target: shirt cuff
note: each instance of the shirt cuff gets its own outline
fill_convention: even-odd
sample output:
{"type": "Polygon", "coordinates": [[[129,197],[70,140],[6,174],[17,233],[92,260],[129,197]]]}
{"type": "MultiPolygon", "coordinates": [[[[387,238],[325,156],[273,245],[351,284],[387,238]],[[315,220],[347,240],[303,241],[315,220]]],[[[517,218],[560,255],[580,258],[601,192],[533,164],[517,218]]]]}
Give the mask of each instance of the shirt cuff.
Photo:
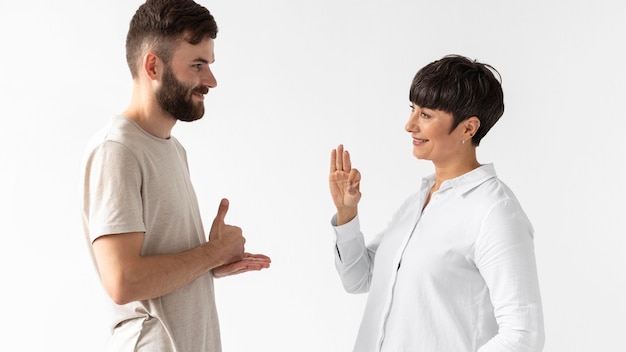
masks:
{"type": "Polygon", "coordinates": [[[338,245],[350,242],[360,236],[360,223],[359,219],[358,214],[350,221],[342,225],[337,225],[337,215],[335,214],[331,220],[331,224],[335,232],[336,236],[336,241],[338,245]]]}

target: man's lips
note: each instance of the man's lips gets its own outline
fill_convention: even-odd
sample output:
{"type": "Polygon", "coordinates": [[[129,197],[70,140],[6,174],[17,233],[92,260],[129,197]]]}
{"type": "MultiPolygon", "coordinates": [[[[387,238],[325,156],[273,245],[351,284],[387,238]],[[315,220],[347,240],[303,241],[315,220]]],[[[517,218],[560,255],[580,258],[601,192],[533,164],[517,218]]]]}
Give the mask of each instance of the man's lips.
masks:
{"type": "Polygon", "coordinates": [[[199,87],[201,88],[197,88],[192,91],[192,95],[193,95],[199,99],[202,100],[204,100],[204,95],[208,94],[209,90],[207,87],[199,87]]]}
{"type": "Polygon", "coordinates": [[[208,94],[209,90],[209,88],[204,86],[200,86],[202,87],[197,87],[197,88],[193,90],[193,93],[201,94],[203,95],[208,94]]]}

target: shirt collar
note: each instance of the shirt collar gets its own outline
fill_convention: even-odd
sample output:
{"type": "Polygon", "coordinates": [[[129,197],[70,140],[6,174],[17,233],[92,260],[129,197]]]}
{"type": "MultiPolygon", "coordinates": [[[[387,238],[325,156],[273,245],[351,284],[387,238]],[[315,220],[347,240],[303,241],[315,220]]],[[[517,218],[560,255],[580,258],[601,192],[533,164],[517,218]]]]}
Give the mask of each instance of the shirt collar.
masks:
{"type": "MultiPolygon", "coordinates": [[[[438,191],[443,191],[451,188],[461,196],[488,180],[497,176],[493,163],[488,164],[485,164],[471,171],[460,176],[443,182],[438,191]]],[[[423,183],[434,184],[435,179],[435,175],[433,174],[423,178],[423,183]]]]}

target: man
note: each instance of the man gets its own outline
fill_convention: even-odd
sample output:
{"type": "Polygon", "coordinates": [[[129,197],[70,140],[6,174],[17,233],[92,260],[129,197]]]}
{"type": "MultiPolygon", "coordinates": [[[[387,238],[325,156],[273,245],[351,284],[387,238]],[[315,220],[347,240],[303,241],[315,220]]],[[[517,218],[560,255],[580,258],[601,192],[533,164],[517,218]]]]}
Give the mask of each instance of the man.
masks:
{"type": "Polygon", "coordinates": [[[201,220],[196,197],[190,180],[185,150],[170,133],[177,120],[190,121],[199,119],[204,115],[203,97],[217,84],[209,66],[214,60],[214,42],[218,29],[213,17],[207,9],[190,0],[147,0],[137,11],[131,21],[126,43],[127,60],[133,79],[133,93],[129,108],[120,116],[113,117],[107,126],[90,141],[86,151],[83,170],[83,224],[102,283],[112,301],[113,321],[108,351],[221,351],[219,327],[214,298],[213,277],[220,277],[269,267],[270,260],[267,256],[245,253],[242,229],[223,223],[230,203],[225,198],[221,202],[207,238],[201,220]]]}

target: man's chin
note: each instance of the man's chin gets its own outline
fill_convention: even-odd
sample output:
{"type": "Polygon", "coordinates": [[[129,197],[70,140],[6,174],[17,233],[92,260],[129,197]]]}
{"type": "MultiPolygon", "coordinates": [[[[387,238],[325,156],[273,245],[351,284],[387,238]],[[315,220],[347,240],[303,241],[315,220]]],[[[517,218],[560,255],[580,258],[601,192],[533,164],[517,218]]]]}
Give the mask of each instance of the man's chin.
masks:
{"type": "Polygon", "coordinates": [[[201,104],[200,105],[196,107],[196,109],[187,110],[187,113],[183,113],[182,111],[178,114],[176,115],[175,119],[180,121],[189,122],[195,121],[200,119],[204,116],[205,112],[204,106],[205,105],[201,104]]]}
{"type": "Polygon", "coordinates": [[[199,120],[204,116],[204,111],[202,111],[202,113],[197,115],[193,115],[193,116],[188,115],[176,118],[177,120],[185,122],[191,122],[199,120]]]}

